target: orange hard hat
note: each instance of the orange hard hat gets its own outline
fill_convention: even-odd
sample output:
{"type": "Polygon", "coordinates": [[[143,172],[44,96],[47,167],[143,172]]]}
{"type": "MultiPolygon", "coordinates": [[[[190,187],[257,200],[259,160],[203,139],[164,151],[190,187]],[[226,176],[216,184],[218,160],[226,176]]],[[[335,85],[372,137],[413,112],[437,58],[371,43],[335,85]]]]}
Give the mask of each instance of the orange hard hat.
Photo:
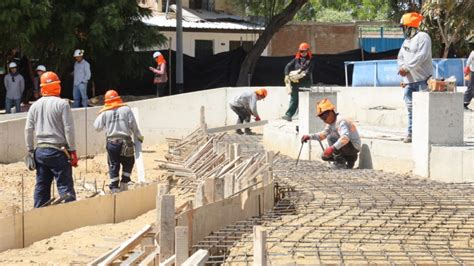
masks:
{"type": "Polygon", "coordinates": [[[325,112],[331,110],[335,111],[335,105],[333,105],[329,99],[326,98],[317,103],[316,107],[317,113],[318,116],[322,115],[325,112]]]}
{"type": "Polygon", "coordinates": [[[403,15],[400,22],[401,26],[405,26],[409,27],[418,28],[420,25],[424,17],[419,13],[415,12],[411,12],[403,15]]]}
{"type": "Polygon", "coordinates": [[[310,48],[311,48],[309,44],[305,42],[301,43],[299,46],[299,50],[301,51],[310,50],[310,48]]]}
{"type": "Polygon", "coordinates": [[[105,93],[104,100],[105,104],[118,103],[122,103],[122,99],[121,98],[117,92],[118,91],[113,90],[109,90],[105,93]]]}
{"type": "Polygon", "coordinates": [[[266,89],[264,88],[262,88],[255,91],[256,94],[261,96],[265,98],[266,97],[268,93],[266,89]]]}
{"type": "Polygon", "coordinates": [[[58,77],[56,73],[49,71],[44,73],[43,73],[40,78],[41,84],[40,83],[42,97],[43,96],[59,96],[61,91],[61,86],[60,84],[61,82],[58,77]]]}

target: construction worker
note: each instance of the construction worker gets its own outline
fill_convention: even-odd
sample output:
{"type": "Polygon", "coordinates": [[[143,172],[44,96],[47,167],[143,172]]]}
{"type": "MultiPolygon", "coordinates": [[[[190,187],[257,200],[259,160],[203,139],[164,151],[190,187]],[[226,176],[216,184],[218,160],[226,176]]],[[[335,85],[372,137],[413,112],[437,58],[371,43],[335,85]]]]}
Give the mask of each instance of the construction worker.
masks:
{"type": "MultiPolygon", "coordinates": [[[[260,121],[261,119],[258,113],[257,108],[257,101],[264,99],[268,93],[266,89],[262,88],[257,90],[253,92],[245,92],[238,96],[229,104],[231,109],[236,113],[238,117],[237,124],[241,124],[244,122],[249,123],[252,115],[255,117],[255,121],[260,121]]],[[[249,128],[245,128],[245,134],[250,135],[254,134],[249,128]]],[[[244,134],[241,129],[237,129],[236,133],[240,135],[244,134]]]]}
{"type": "Polygon", "coordinates": [[[46,67],[43,65],[38,65],[36,68],[36,72],[37,76],[35,76],[33,80],[34,90],[34,95],[35,99],[38,99],[40,96],[40,78],[42,74],[46,72],[46,67]]]}
{"type": "Polygon", "coordinates": [[[316,105],[317,116],[327,124],[323,131],[312,135],[303,135],[300,142],[304,143],[311,139],[321,141],[327,138],[329,147],[324,150],[322,157],[323,161],[334,161],[335,168],[343,168],[352,169],[358,157],[358,154],[361,148],[361,140],[354,124],[350,120],[342,118],[335,110],[336,107],[331,103],[329,99],[323,99],[316,105]]]}
{"type": "Polygon", "coordinates": [[[464,94],[464,109],[466,110],[470,110],[468,107],[474,95],[474,51],[471,51],[471,52],[467,60],[465,69],[464,70],[464,74],[469,78],[467,78],[469,83],[468,84],[467,89],[464,94]]]}
{"type": "Polygon", "coordinates": [[[422,15],[415,12],[403,14],[400,22],[404,32],[405,39],[399,52],[397,61],[399,69],[398,74],[403,77],[402,84],[404,88],[404,99],[408,112],[408,124],[407,135],[403,142],[408,143],[412,143],[412,93],[414,92],[427,90],[427,81],[433,74],[431,43],[430,36],[426,33],[419,30],[420,25],[423,19],[422,15]]]}
{"type": "Polygon", "coordinates": [[[68,101],[59,98],[61,90],[60,80],[54,72],[45,72],[41,77],[41,91],[42,97],[31,106],[28,112],[26,121],[25,130],[26,145],[30,156],[34,155],[36,167],[36,184],[34,194],[34,207],[37,208],[41,207],[50,200],[51,183],[55,178],[59,194],[66,202],[73,201],[76,199],[72,175],[72,166],[77,168],[78,162],[78,158],[76,153],[74,127],[71,110],[68,101]],[[35,132],[37,145],[34,149],[34,141],[33,132],[35,132]]]}
{"type": "Polygon", "coordinates": [[[108,155],[108,159],[110,183],[109,187],[112,193],[128,190],[128,184],[131,180],[130,176],[135,162],[134,155],[134,145],[132,141],[132,133],[142,143],[144,138],[141,133],[131,109],[124,103],[118,93],[114,90],[108,90],[105,95],[105,103],[94,123],[94,126],[97,131],[106,130],[106,148],[108,155]],[[120,166],[123,166],[121,180],[119,178],[120,166]]]}
{"type": "Polygon", "coordinates": [[[17,65],[15,62],[11,62],[8,67],[10,72],[4,77],[4,85],[6,90],[5,107],[6,114],[10,114],[12,106],[14,105],[17,113],[21,112],[21,101],[22,95],[25,89],[25,82],[23,76],[19,73],[17,69],[17,65]]]}
{"type": "Polygon", "coordinates": [[[156,62],[157,66],[158,67],[154,68],[150,66],[149,69],[151,71],[155,74],[154,81],[154,83],[156,87],[156,93],[157,97],[161,97],[165,95],[165,91],[168,80],[166,68],[166,61],[163,55],[158,51],[157,51],[153,54],[153,58],[156,62]]]}
{"type": "Polygon", "coordinates": [[[73,89],[73,108],[77,108],[81,106],[84,107],[88,107],[87,85],[89,80],[90,80],[91,76],[90,64],[83,58],[84,54],[84,50],[76,49],[73,55],[76,61],[74,65],[74,69],[73,76],[74,74],[73,89]]]}
{"type": "Polygon", "coordinates": [[[284,72],[285,76],[284,81],[290,95],[291,96],[288,109],[283,117],[284,120],[291,121],[298,108],[298,103],[299,99],[298,97],[299,89],[303,87],[310,88],[313,82],[312,77],[312,73],[314,65],[314,61],[312,59],[312,54],[310,50],[311,48],[309,44],[304,42],[299,45],[299,49],[295,56],[286,66],[284,72]]]}

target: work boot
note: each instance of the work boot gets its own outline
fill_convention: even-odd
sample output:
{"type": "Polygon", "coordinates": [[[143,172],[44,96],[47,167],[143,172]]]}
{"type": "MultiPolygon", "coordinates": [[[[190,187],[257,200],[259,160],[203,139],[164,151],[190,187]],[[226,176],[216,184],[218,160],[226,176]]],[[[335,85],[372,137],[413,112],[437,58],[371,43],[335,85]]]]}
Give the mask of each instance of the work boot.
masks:
{"type": "Polygon", "coordinates": [[[120,191],[127,191],[128,189],[128,183],[125,182],[121,182],[120,185],[120,191]]]}
{"type": "Polygon", "coordinates": [[[110,188],[110,193],[112,194],[119,193],[121,191],[120,188],[110,188]]]}
{"type": "Polygon", "coordinates": [[[410,133],[409,135],[407,135],[403,141],[403,143],[412,143],[412,137],[410,133]]]}
{"type": "Polygon", "coordinates": [[[241,129],[237,129],[236,132],[236,134],[243,135],[244,133],[241,129]]]}
{"type": "Polygon", "coordinates": [[[346,156],[347,166],[346,164],[347,169],[353,169],[354,166],[356,161],[357,161],[358,156],[356,155],[352,155],[354,156],[346,156]]]}
{"type": "Polygon", "coordinates": [[[248,135],[255,135],[255,133],[253,132],[248,128],[245,129],[245,134],[248,135]]]}
{"type": "Polygon", "coordinates": [[[286,115],[282,116],[281,118],[289,122],[293,121],[292,120],[292,118],[286,115]]]}

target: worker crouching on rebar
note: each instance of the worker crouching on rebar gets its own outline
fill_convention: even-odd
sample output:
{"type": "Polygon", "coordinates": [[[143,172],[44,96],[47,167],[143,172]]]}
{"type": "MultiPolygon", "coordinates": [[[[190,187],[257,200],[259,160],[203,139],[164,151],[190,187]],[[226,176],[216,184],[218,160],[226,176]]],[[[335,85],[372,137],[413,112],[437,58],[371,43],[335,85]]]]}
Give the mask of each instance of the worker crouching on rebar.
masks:
{"type": "Polygon", "coordinates": [[[108,160],[110,181],[109,187],[111,192],[114,193],[127,190],[128,184],[131,180],[131,173],[135,162],[134,155],[134,144],[132,141],[132,133],[142,143],[144,138],[139,129],[134,115],[132,111],[122,100],[118,93],[114,90],[110,90],[106,92],[104,101],[105,103],[94,123],[94,127],[97,131],[106,130],[106,148],[108,156],[108,160]],[[123,167],[121,181],[119,177],[121,165],[123,167]]]}
{"type": "Polygon", "coordinates": [[[329,147],[324,150],[322,157],[323,161],[333,161],[336,168],[343,168],[352,169],[358,157],[358,154],[361,148],[361,140],[354,124],[350,120],[340,117],[338,113],[335,112],[335,107],[328,99],[324,99],[318,103],[316,107],[318,117],[327,124],[323,131],[312,135],[303,135],[300,142],[304,143],[311,139],[321,141],[327,138],[329,147]]]}
{"type": "MultiPolygon", "coordinates": [[[[257,90],[253,92],[245,92],[239,96],[238,96],[229,104],[231,109],[235,112],[238,116],[237,124],[241,124],[244,122],[249,123],[252,115],[255,117],[255,121],[260,121],[261,119],[258,113],[257,108],[257,101],[264,99],[268,93],[266,89],[262,88],[257,90]]],[[[245,134],[250,135],[254,134],[249,128],[245,128],[245,134]]],[[[240,135],[244,134],[241,129],[237,129],[236,133],[240,135]]]]}
{"type": "Polygon", "coordinates": [[[61,90],[60,80],[54,72],[46,72],[40,76],[40,85],[42,97],[32,105],[28,111],[25,128],[25,134],[26,144],[30,158],[28,168],[32,170],[36,168],[36,182],[34,194],[34,207],[37,208],[44,206],[51,198],[51,185],[54,177],[57,184],[57,188],[60,196],[65,202],[74,201],[76,197],[72,175],[72,166],[77,167],[78,163],[75,145],[74,125],[71,110],[68,102],[59,97],[61,90]],[[36,134],[37,146],[34,150],[34,144],[33,131],[36,134]]]}

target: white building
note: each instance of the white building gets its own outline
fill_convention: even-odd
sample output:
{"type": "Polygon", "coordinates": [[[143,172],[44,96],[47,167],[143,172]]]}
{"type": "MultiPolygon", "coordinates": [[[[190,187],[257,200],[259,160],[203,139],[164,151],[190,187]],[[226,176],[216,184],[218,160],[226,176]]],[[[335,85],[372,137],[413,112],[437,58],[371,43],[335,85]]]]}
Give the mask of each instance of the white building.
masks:
{"type": "MultiPolygon", "coordinates": [[[[198,57],[215,54],[232,50],[242,46],[247,50],[257,39],[264,28],[252,23],[247,22],[241,17],[223,12],[229,8],[224,5],[225,0],[183,0],[183,52],[189,56],[198,57]]],[[[156,49],[168,49],[171,45],[171,49],[176,50],[176,7],[173,0],[170,0],[170,5],[166,13],[166,1],[162,0],[156,1],[144,0],[139,2],[141,6],[153,9],[153,16],[142,20],[148,25],[158,27],[160,32],[169,40],[171,41],[161,47],[156,47],[156,49]]],[[[267,55],[267,50],[265,50],[262,55],[267,55]]]]}

